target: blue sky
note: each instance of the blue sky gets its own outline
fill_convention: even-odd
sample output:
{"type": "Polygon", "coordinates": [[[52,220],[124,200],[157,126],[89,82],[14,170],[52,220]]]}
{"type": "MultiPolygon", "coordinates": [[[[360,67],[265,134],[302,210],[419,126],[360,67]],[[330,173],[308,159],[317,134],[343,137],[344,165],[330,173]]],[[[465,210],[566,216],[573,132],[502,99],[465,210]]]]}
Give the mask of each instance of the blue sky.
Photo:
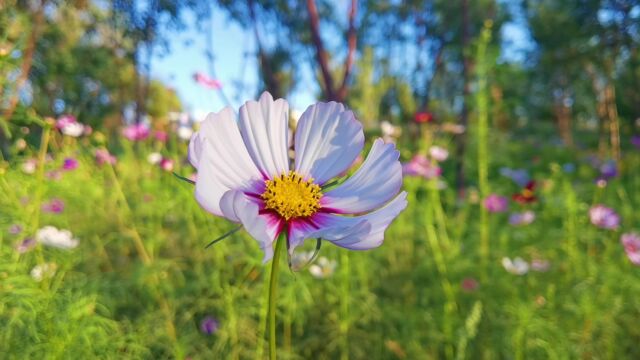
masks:
{"type": "MultiPolygon", "coordinates": [[[[157,79],[176,89],[186,109],[196,114],[218,111],[226,105],[223,99],[216,91],[203,88],[193,81],[193,74],[198,71],[210,74],[208,61],[206,57],[207,37],[204,31],[210,30],[209,26],[205,25],[203,30],[197,30],[195,24],[182,31],[169,34],[170,53],[160,56],[155,56],[152,65],[152,76],[157,79]]],[[[255,55],[255,45],[252,33],[244,30],[236,23],[228,20],[222,11],[218,10],[214,13],[213,38],[214,67],[217,77],[223,84],[224,93],[229,97],[232,107],[237,108],[245,101],[256,97],[258,86],[258,66],[255,55]],[[238,81],[244,83],[244,87],[240,88],[238,81]]],[[[303,110],[314,101],[315,87],[299,87],[288,100],[292,108],[303,110]]],[[[185,23],[194,24],[193,14],[189,13],[185,17],[185,23]]]]}
{"type": "MultiPolygon", "coordinates": [[[[157,79],[176,89],[186,109],[198,116],[213,111],[218,111],[226,105],[221,96],[214,90],[207,90],[194,82],[193,75],[197,70],[210,75],[209,66],[205,52],[207,48],[207,37],[205,32],[211,28],[206,23],[202,30],[198,30],[195,25],[188,26],[185,31],[169,33],[168,40],[171,49],[168,54],[155,56],[152,66],[152,76],[157,79]]],[[[215,9],[213,17],[213,42],[214,64],[217,77],[223,84],[224,91],[231,101],[232,107],[237,108],[245,101],[256,97],[258,85],[257,63],[255,55],[255,45],[252,33],[243,29],[236,23],[227,19],[225,14],[219,9],[215,9]],[[245,85],[240,87],[239,82],[245,85]]],[[[506,24],[502,29],[503,44],[502,59],[509,61],[519,61],[524,59],[523,51],[530,45],[522,18],[516,15],[513,22],[506,24]]],[[[312,69],[306,68],[301,76],[302,82],[288,98],[292,109],[303,110],[314,102],[318,87],[313,78],[312,69]]],[[[186,13],[185,24],[195,24],[195,19],[193,13],[186,13]]],[[[302,59],[303,62],[310,59],[302,59]]]]}

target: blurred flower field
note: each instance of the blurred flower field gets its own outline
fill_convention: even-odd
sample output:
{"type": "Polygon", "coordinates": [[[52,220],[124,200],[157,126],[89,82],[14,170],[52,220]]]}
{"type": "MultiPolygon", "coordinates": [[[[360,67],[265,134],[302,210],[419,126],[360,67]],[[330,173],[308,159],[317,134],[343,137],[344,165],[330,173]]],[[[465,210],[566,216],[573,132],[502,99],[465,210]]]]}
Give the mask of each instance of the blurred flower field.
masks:
{"type": "MultiPolygon", "coordinates": [[[[540,143],[523,134],[515,141],[491,130],[485,197],[472,185],[460,200],[451,185],[451,159],[445,155],[446,141],[419,159],[401,148],[409,205],[386,233],[384,245],[375,250],[350,252],[328,244],[321,247],[318,260],[306,267],[315,244],[306,244],[292,259],[292,271],[282,269],[278,309],[279,355],[283,358],[521,358],[632,358],[639,355],[637,346],[640,284],[637,280],[640,249],[637,206],[640,202],[639,150],[628,142],[618,173],[603,179],[602,165],[586,152],[573,152],[560,145],[540,143]]],[[[100,132],[74,136],[50,121],[39,134],[39,146],[15,147],[15,157],[2,168],[0,318],[3,324],[1,352],[12,358],[50,357],[105,358],[261,358],[267,355],[264,340],[266,289],[269,268],[261,264],[260,248],[245,232],[237,232],[206,250],[205,245],[235,226],[203,211],[193,199],[193,186],[172,175],[194,176],[194,170],[186,161],[187,142],[178,137],[177,127],[165,136],[130,136],[128,130],[108,144],[100,132]]],[[[477,162],[469,162],[468,174],[478,174],[477,162]]]]}
{"type": "Polygon", "coordinates": [[[548,0],[294,1],[108,0],[104,1],[0,0],[0,359],[294,359],[448,359],[640,359],[640,31],[640,5],[637,0],[548,0]]]}

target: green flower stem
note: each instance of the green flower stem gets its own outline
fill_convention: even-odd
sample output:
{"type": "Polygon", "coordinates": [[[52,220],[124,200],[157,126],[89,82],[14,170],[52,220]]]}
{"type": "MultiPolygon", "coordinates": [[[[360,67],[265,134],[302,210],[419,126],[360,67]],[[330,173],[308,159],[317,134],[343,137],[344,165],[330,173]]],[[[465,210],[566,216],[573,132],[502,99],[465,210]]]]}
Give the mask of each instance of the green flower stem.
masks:
{"type": "Polygon", "coordinates": [[[280,254],[282,251],[283,246],[282,244],[286,242],[286,236],[283,230],[276,241],[276,247],[275,247],[270,276],[268,309],[269,329],[269,360],[276,360],[276,301],[280,254]]]}

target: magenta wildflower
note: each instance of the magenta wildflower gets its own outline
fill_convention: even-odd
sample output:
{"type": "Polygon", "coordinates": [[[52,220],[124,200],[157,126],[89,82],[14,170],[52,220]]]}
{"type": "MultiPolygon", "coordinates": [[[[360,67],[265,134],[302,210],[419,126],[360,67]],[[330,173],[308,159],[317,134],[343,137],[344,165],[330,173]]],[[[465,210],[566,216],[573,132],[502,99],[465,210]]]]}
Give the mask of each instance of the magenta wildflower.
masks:
{"type": "Polygon", "coordinates": [[[28,237],[16,245],[16,251],[21,254],[25,253],[31,249],[36,245],[36,241],[32,238],[28,237]]]}
{"type": "Polygon", "coordinates": [[[640,135],[633,135],[630,140],[630,142],[636,149],[640,149],[640,135]]]}
{"type": "Polygon", "coordinates": [[[155,131],[154,133],[154,137],[157,141],[162,142],[166,142],[168,139],[168,134],[164,131],[155,131]]]}
{"type": "Polygon", "coordinates": [[[640,235],[636,233],[632,232],[628,233],[622,234],[621,238],[621,242],[624,246],[625,252],[630,261],[635,265],[640,266],[640,235]]]}
{"type": "Polygon", "coordinates": [[[412,176],[417,176],[422,177],[426,179],[431,179],[439,177],[441,175],[442,171],[440,167],[434,164],[426,157],[418,154],[413,157],[410,162],[406,163],[402,165],[402,171],[403,175],[412,176]]]}
{"type": "Polygon", "coordinates": [[[471,277],[466,277],[468,278],[463,279],[461,283],[461,287],[463,291],[470,293],[470,292],[474,292],[479,287],[479,283],[476,279],[471,277]]]}
{"type": "Polygon", "coordinates": [[[69,126],[69,125],[77,123],[77,121],[76,117],[72,115],[67,114],[59,117],[56,121],[56,127],[57,129],[62,131],[65,127],[69,126]]]}
{"type": "Polygon", "coordinates": [[[42,211],[47,213],[51,213],[58,214],[64,211],[64,207],[65,207],[64,201],[58,198],[54,198],[47,202],[43,204],[42,205],[42,211]]]}
{"type": "Polygon", "coordinates": [[[201,321],[200,326],[200,328],[201,332],[207,335],[211,335],[218,331],[219,327],[219,324],[217,320],[211,316],[207,316],[201,321]]]}
{"type": "Polygon", "coordinates": [[[146,124],[142,123],[134,124],[128,126],[124,128],[122,133],[124,137],[131,141],[140,141],[146,139],[150,134],[150,129],[146,124]]]}
{"type": "Polygon", "coordinates": [[[486,208],[488,212],[494,213],[505,212],[508,208],[508,198],[495,194],[491,194],[486,197],[483,203],[484,207],[486,208]]]}
{"type": "Polygon", "coordinates": [[[208,89],[218,90],[222,88],[222,83],[218,80],[211,78],[205,74],[201,72],[196,72],[193,76],[194,80],[197,83],[208,89]]]}
{"type": "Polygon", "coordinates": [[[97,165],[102,165],[106,164],[115,165],[117,161],[116,157],[110,154],[108,150],[104,149],[97,149],[95,153],[95,157],[97,165]]]}
{"type": "Polygon", "coordinates": [[[602,229],[617,230],[620,224],[620,216],[616,213],[614,209],[605,206],[600,204],[594,206],[589,210],[589,214],[590,218],[592,224],[602,229]]]}
{"type": "Polygon", "coordinates": [[[172,159],[166,158],[162,158],[159,163],[160,168],[165,171],[169,172],[173,171],[174,167],[174,163],[172,159]]]}
{"type": "Polygon", "coordinates": [[[63,163],[62,168],[63,170],[68,171],[75,170],[78,166],[78,162],[75,158],[67,157],[69,158],[65,158],[63,163]]]}

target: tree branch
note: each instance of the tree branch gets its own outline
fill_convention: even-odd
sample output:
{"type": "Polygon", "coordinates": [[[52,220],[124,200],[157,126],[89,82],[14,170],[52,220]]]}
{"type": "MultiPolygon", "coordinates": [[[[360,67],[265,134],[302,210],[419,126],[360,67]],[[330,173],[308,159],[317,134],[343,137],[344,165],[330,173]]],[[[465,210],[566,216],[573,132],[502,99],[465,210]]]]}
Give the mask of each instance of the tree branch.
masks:
{"type": "Polygon", "coordinates": [[[347,33],[348,51],[344,66],[344,74],[342,84],[337,92],[337,101],[343,102],[346,97],[348,89],[348,83],[351,71],[353,65],[355,52],[357,43],[357,33],[355,27],[355,19],[357,11],[357,0],[352,0],[348,18],[349,25],[347,33]]]}
{"type": "Polygon", "coordinates": [[[337,100],[332,76],[329,69],[328,60],[328,56],[324,48],[322,40],[320,37],[319,28],[319,17],[315,2],[314,0],[307,0],[306,3],[309,14],[312,39],[314,45],[316,49],[316,58],[320,67],[325,87],[325,97],[329,100],[337,100]]]}

